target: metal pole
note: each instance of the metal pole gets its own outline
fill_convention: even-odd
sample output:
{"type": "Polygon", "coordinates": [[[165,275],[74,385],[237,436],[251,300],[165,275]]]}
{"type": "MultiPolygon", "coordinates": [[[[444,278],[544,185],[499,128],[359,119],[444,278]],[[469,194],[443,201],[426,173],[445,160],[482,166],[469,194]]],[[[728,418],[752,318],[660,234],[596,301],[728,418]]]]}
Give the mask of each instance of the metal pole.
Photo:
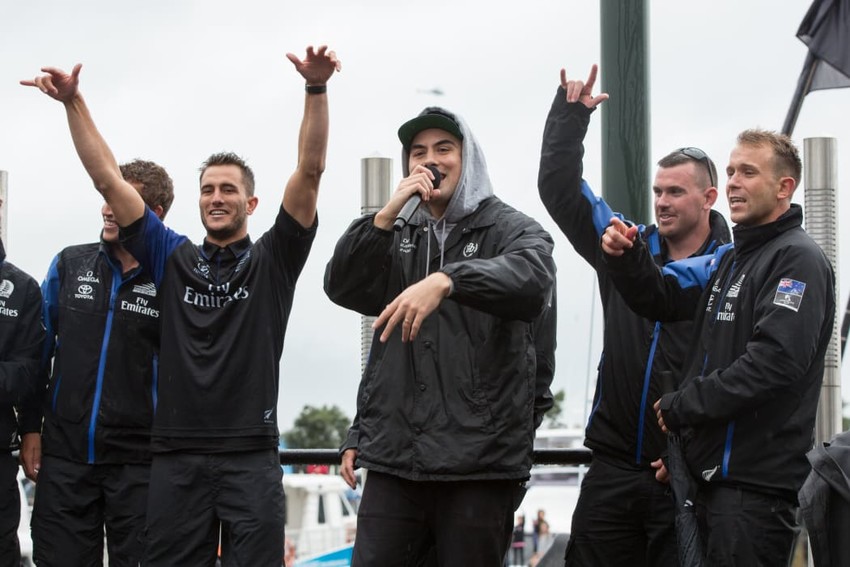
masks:
{"type": "MultiPolygon", "coordinates": [[[[361,214],[369,214],[377,212],[386,204],[390,196],[392,181],[392,158],[376,157],[361,158],[361,214]]],[[[373,334],[372,327],[375,317],[361,316],[361,376],[365,369],[368,359],[373,334]]]]}
{"type": "Polygon", "coordinates": [[[0,239],[8,253],[7,230],[7,222],[8,216],[7,211],[8,177],[8,172],[0,170],[0,239]]]}
{"type": "MultiPolygon", "coordinates": [[[[838,295],[838,228],[837,213],[838,209],[837,194],[837,140],[833,138],[804,138],[804,169],[806,229],[812,238],[820,245],[833,267],[836,277],[836,298],[838,295]]],[[[831,440],[838,432],[842,431],[842,411],[840,369],[840,358],[837,301],[836,311],[833,315],[833,334],[825,356],[825,369],[816,423],[815,442],[819,443],[831,440]]]]}
{"type": "Polygon", "coordinates": [[[610,93],[610,99],[602,105],[602,194],[611,207],[635,222],[651,223],[650,159],[649,60],[649,35],[648,0],[600,0],[601,45],[601,90],[610,93]]]}

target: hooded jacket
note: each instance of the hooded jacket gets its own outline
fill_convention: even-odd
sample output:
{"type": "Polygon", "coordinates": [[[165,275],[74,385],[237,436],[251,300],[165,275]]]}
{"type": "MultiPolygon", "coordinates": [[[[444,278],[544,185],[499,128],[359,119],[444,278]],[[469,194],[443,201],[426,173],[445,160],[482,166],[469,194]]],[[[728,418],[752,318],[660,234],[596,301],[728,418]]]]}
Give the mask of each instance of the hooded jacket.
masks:
{"type": "MultiPolygon", "coordinates": [[[[424,321],[415,341],[402,344],[400,328],[383,344],[376,332],[358,393],[356,426],[348,443],[358,450],[357,466],[413,480],[525,479],[530,473],[534,427],[537,365],[532,323],[550,301],[554,275],[551,237],[533,220],[494,197],[482,151],[463,120],[454,116],[463,134],[462,173],[442,219],[433,219],[423,206],[400,233],[375,228],[373,214],[356,219],[339,241],[325,272],[325,291],[333,302],[368,316],[375,316],[403,290],[438,270],[451,278],[453,291],[424,321]]],[[[407,153],[403,151],[404,170],[407,175],[407,153]]]]}
{"type": "Polygon", "coordinates": [[[39,407],[42,399],[42,391],[45,381],[40,365],[40,357],[43,346],[45,332],[41,319],[41,293],[35,280],[12,264],[4,260],[6,256],[2,242],[0,242],[0,452],[7,452],[19,448],[20,434],[38,432],[41,426],[39,407]]]}
{"type": "MultiPolygon", "coordinates": [[[[594,451],[594,456],[616,460],[622,467],[647,468],[666,451],[666,437],[657,425],[652,405],[670,386],[664,383],[666,375],[676,386],[681,379],[683,365],[693,328],[691,321],[663,323],[642,317],[631,310],[612,282],[599,242],[614,213],[605,201],[595,195],[582,177],[583,142],[592,111],[581,103],[567,103],[564,90],[559,87],[547,118],[543,136],[538,183],[539,194],[549,213],[575,249],[596,272],[604,316],[603,351],[599,361],[595,394],[585,434],[585,444],[594,451]]],[[[694,256],[710,253],[719,245],[730,241],[729,229],[723,217],[715,211],[711,211],[709,236],[694,256]]],[[[640,234],[649,244],[652,261],[661,267],[670,261],[665,240],[654,225],[639,226],[640,234]]]]}
{"type": "Polygon", "coordinates": [[[156,287],[148,273],[137,267],[125,274],[120,261],[111,256],[108,244],[101,242],[72,246],[64,249],[54,259],[43,284],[44,318],[47,328],[46,356],[48,361],[52,356],[52,375],[48,391],[43,434],[43,452],[47,454],[82,463],[146,463],[150,461],[150,431],[154,411],[160,310],[156,287]]]}
{"type": "Polygon", "coordinates": [[[691,475],[705,483],[716,483],[774,495],[793,502],[810,469],[805,454],[811,449],[825,356],[833,326],[835,306],[833,269],[818,245],[802,230],[802,209],[794,203],[789,210],[773,223],[751,227],[736,226],[733,231],[735,244],[722,246],[714,255],[672,262],[659,271],[649,263],[645,246],[636,246],[618,258],[606,257],[617,274],[615,284],[633,308],[646,315],[651,313],[662,320],[694,317],[696,331],[689,349],[684,382],[679,390],[661,397],[661,407],[666,425],[672,431],[693,430],[684,452],[691,475]]]}

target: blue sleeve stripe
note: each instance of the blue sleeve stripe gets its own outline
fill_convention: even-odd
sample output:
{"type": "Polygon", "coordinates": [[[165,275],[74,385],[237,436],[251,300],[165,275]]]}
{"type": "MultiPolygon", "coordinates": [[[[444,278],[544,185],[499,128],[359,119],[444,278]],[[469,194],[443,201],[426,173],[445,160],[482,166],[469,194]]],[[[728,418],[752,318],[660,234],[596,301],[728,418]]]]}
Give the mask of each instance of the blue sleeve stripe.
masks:
{"type": "Polygon", "coordinates": [[[42,352],[42,369],[48,369],[54,352],[55,344],[55,322],[59,299],[59,279],[58,268],[59,254],[52,260],[45,279],[42,284],[42,320],[46,330],[46,337],[42,352]]]}
{"type": "Polygon", "coordinates": [[[147,208],[143,231],[145,265],[152,275],[157,287],[161,286],[167,261],[172,252],[188,238],[166,227],[153,211],[147,208]]]}
{"type": "Polygon", "coordinates": [[[593,224],[600,239],[605,230],[610,225],[610,220],[613,216],[617,216],[622,219],[622,215],[613,212],[609,205],[601,198],[595,195],[586,181],[582,178],[581,185],[581,193],[589,202],[591,206],[593,224]]]}
{"type": "Polygon", "coordinates": [[[671,276],[675,278],[682,289],[693,287],[705,288],[709,280],[715,271],[725,253],[734,246],[730,243],[719,247],[713,254],[687,258],[669,263],[662,268],[662,272],[664,276],[671,276]]]}

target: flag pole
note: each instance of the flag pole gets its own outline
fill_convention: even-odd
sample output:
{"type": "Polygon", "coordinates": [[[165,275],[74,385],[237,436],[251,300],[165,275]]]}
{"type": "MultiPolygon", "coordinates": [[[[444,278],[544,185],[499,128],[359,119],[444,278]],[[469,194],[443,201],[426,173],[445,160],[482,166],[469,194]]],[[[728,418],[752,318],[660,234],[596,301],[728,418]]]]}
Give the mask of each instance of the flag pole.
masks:
{"type": "Polygon", "coordinates": [[[809,91],[819,60],[811,51],[808,51],[800,77],[788,112],[782,129],[782,133],[790,137],[792,134],[803,103],[803,99],[809,91]]]}

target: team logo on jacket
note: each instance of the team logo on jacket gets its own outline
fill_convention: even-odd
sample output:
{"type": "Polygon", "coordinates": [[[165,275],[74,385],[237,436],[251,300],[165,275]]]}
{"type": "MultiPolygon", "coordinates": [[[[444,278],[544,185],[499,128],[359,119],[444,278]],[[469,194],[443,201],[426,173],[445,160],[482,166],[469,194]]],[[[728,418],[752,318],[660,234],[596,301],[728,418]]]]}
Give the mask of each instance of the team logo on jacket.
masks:
{"type": "Polygon", "coordinates": [[[803,297],[806,286],[806,283],[789,278],[781,278],[772,303],[776,305],[788,308],[796,312],[799,310],[803,297]]]}
{"type": "Polygon", "coordinates": [[[0,283],[0,316],[11,317],[18,317],[18,310],[7,307],[5,300],[9,298],[13,294],[15,286],[10,280],[3,279],[0,283]]]}
{"type": "Polygon", "coordinates": [[[99,277],[95,276],[93,271],[88,270],[85,275],[79,275],[76,280],[80,282],[91,283],[100,283],[99,277]]]}
{"type": "Polygon", "coordinates": [[[134,285],[133,292],[137,294],[146,295],[152,297],[156,297],[157,291],[154,283],[150,282],[150,283],[138,285],[134,285]]]}
{"type": "Polygon", "coordinates": [[[727,298],[738,298],[742,284],[747,274],[742,274],[739,278],[729,289],[726,295],[727,298]]]}
{"type": "Polygon", "coordinates": [[[80,299],[92,301],[95,299],[93,295],[94,289],[91,285],[87,284],[80,284],[77,289],[77,293],[74,295],[75,299],[80,299]]]}
{"type": "Polygon", "coordinates": [[[399,248],[400,253],[408,254],[412,252],[416,249],[416,245],[408,238],[403,238],[400,243],[399,248]]]}
{"type": "Polygon", "coordinates": [[[464,247],[462,253],[464,257],[469,258],[476,254],[479,248],[479,244],[476,242],[468,242],[464,247]]]}
{"type": "Polygon", "coordinates": [[[9,298],[14,291],[15,285],[9,280],[4,279],[0,285],[0,297],[5,298],[9,298]]]}
{"type": "Polygon", "coordinates": [[[701,474],[702,478],[706,481],[710,481],[713,477],[718,471],[719,468],[720,467],[716,466],[711,469],[703,470],[701,474]]]}

